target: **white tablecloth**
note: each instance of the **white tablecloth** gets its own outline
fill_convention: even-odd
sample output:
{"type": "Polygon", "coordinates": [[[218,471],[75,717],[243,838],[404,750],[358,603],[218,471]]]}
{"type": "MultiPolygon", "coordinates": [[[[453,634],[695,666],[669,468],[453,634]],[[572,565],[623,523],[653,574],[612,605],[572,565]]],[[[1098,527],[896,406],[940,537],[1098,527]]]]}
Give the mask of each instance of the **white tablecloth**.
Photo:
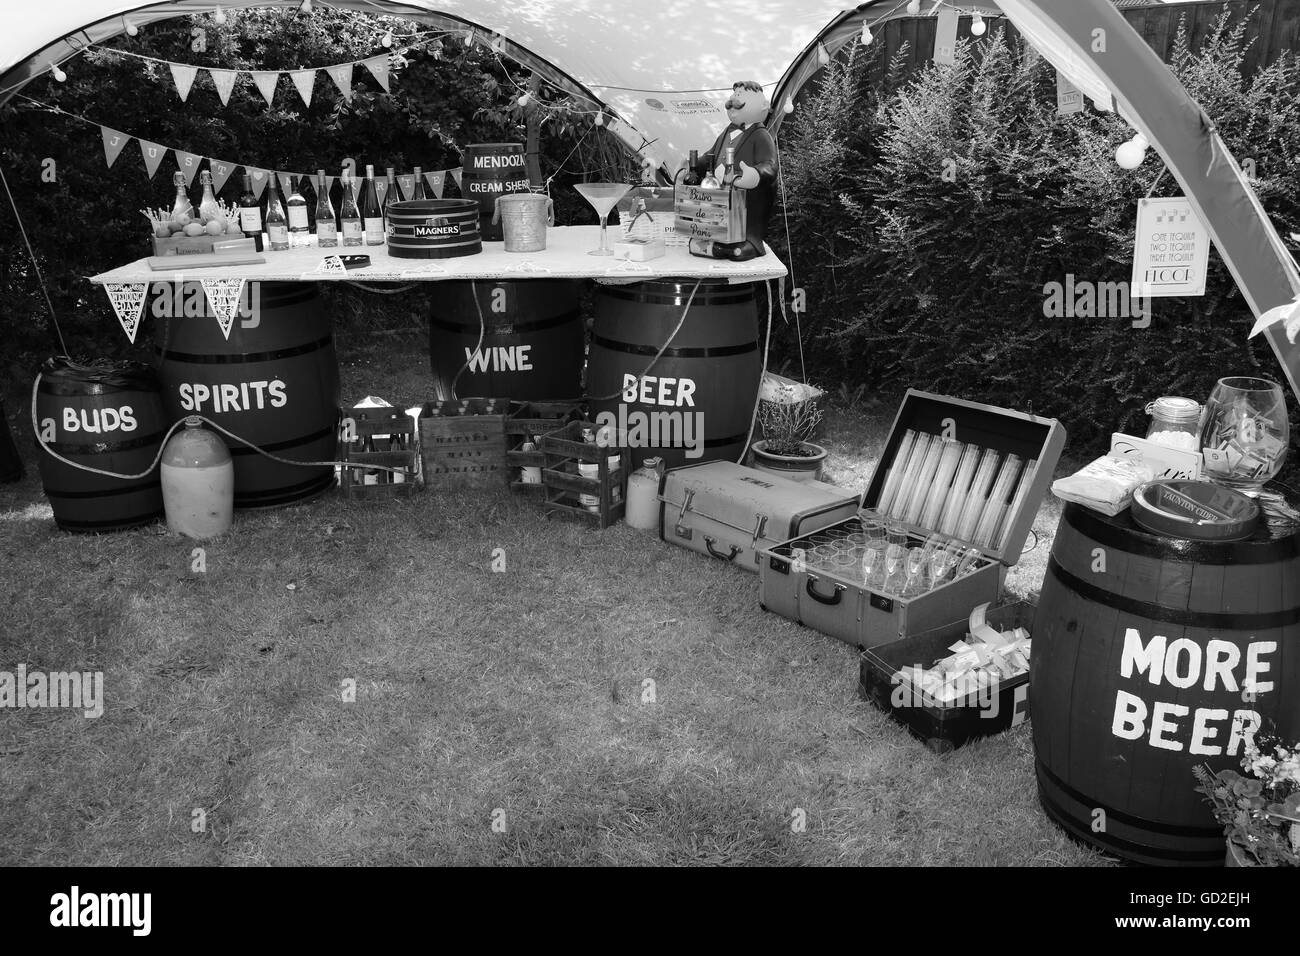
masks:
{"type": "MultiPolygon", "coordinates": [[[[668,245],[665,256],[646,262],[631,262],[586,254],[599,245],[599,226],[550,227],[547,232],[547,249],[534,253],[506,253],[502,242],[483,242],[483,253],[450,259],[406,259],[389,256],[386,246],[338,247],[326,250],[313,246],[260,253],[266,260],[263,264],[185,269],[185,256],[178,256],[174,271],[153,271],[145,258],[91,277],[93,283],[167,282],[208,278],[243,278],[256,281],[310,281],[405,282],[457,279],[544,279],[587,278],[614,283],[639,281],[658,278],[721,279],[735,284],[785,277],[787,269],[768,247],[765,256],[740,263],[691,256],[684,246],[668,245]],[[368,254],[372,265],[340,274],[319,273],[315,271],[326,255],[368,254]]],[[[620,235],[619,228],[608,229],[611,245],[620,235]]]]}

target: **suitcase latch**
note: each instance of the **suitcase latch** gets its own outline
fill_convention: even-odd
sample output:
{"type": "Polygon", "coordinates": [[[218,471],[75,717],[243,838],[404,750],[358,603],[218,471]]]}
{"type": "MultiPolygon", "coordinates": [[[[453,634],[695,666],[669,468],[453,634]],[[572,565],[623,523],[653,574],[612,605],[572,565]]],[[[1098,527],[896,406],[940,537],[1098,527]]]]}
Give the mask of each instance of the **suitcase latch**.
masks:
{"type": "Polygon", "coordinates": [[[894,603],[892,599],[873,593],[869,593],[869,602],[870,606],[887,613],[892,613],[894,603]]]}
{"type": "Polygon", "coordinates": [[[753,543],[756,544],[763,536],[767,520],[767,516],[762,514],[756,514],[756,520],[755,527],[752,534],[753,543]]]}
{"type": "Polygon", "coordinates": [[[691,540],[693,536],[693,529],[678,522],[674,528],[674,532],[677,537],[686,540],[691,540]]]}
{"type": "Polygon", "coordinates": [[[678,519],[679,523],[683,519],[685,514],[690,508],[694,493],[694,489],[685,489],[682,502],[679,513],[678,519]]]}

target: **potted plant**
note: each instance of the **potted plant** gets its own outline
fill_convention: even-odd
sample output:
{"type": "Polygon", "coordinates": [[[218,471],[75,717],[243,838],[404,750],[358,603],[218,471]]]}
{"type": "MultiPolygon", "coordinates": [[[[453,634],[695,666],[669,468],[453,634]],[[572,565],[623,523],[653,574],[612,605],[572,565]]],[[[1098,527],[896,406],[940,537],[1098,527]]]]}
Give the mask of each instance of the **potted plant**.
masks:
{"type": "Polygon", "coordinates": [[[815,398],[798,399],[794,385],[781,384],[777,386],[771,399],[765,399],[759,404],[758,421],[764,437],[751,445],[751,465],[756,469],[798,481],[814,480],[820,477],[827,450],[809,440],[823,416],[815,398]]]}
{"type": "Polygon", "coordinates": [[[1246,776],[1230,769],[1214,772],[1204,765],[1194,768],[1199,787],[1224,830],[1227,841],[1226,865],[1231,866],[1300,866],[1300,742],[1286,747],[1280,737],[1258,732],[1246,745],[1241,764],[1246,776]]]}

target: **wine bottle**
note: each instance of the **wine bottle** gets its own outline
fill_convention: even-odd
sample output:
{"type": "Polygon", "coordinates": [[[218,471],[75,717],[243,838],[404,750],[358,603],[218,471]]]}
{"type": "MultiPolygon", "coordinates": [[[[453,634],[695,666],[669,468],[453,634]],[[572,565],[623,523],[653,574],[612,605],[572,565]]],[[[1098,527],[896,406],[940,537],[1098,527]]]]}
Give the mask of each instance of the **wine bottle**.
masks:
{"type": "Polygon", "coordinates": [[[427,197],[424,184],[424,179],[421,167],[417,165],[414,169],[415,180],[411,200],[425,200],[427,197]]]}
{"type": "Polygon", "coordinates": [[[194,210],[187,193],[184,173],[178,170],[173,176],[173,181],[176,188],[176,192],[172,212],[172,220],[179,220],[183,215],[194,219],[194,210]]]}
{"type": "Polygon", "coordinates": [[[399,201],[396,195],[395,171],[393,167],[387,167],[387,185],[382,202],[381,213],[386,227],[388,220],[389,208],[393,202],[399,201]]]}
{"type": "Polygon", "coordinates": [[[252,188],[252,179],[250,173],[244,173],[243,191],[239,197],[240,213],[240,228],[243,235],[254,240],[256,251],[263,252],[263,240],[262,233],[263,227],[261,210],[252,188]]]}
{"type": "Polygon", "coordinates": [[[699,165],[699,159],[698,150],[692,149],[689,153],[689,157],[687,167],[684,175],[682,179],[682,184],[686,186],[699,186],[701,183],[701,178],[698,171],[699,165]]]}
{"type": "Polygon", "coordinates": [[[205,225],[213,220],[224,221],[224,215],[214,193],[212,173],[208,170],[203,170],[200,174],[200,179],[202,186],[202,195],[198,211],[200,220],[205,225]]]}
{"type": "Polygon", "coordinates": [[[359,246],[363,244],[363,224],[356,201],[352,181],[345,170],[343,176],[343,193],[340,210],[340,220],[343,242],[344,246],[359,246]]]}
{"type": "Polygon", "coordinates": [[[367,165],[366,170],[367,177],[362,192],[360,211],[364,226],[365,245],[382,245],[385,241],[385,234],[383,217],[374,183],[374,165],[367,165]]]}
{"type": "Polygon", "coordinates": [[[268,196],[265,220],[268,238],[271,250],[286,250],[290,248],[288,228],[288,224],[280,197],[276,178],[273,173],[268,188],[268,196]]]}
{"type": "Polygon", "coordinates": [[[740,176],[740,171],[736,163],[734,147],[727,146],[725,153],[725,164],[723,178],[723,184],[727,186],[733,186],[735,181],[740,176]]]}
{"type": "Polygon", "coordinates": [[[311,232],[308,216],[307,202],[299,190],[299,177],[295,175],[290,178],[291,192],[287,200],[287,208],[288,228],[290,245],[294,247],[300,247],[308,245],[311,232]]]}
{"type": "Polygon", "coordinates": [[[327,181],[324,170],[320,169],[318,173],[317,201],[316,212],[316,234],[318,247],[330,248],[338,246],[337,225],[333,206],[330,199],[327,181]]]}

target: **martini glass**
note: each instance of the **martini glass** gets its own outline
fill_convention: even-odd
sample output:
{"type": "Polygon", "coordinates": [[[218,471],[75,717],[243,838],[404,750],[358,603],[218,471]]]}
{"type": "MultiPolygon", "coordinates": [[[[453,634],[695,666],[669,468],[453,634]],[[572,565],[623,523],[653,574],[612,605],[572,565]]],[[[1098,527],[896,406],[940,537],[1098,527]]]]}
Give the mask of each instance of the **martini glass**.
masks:
{"type": "Polygon", "coordinates": [[[590,203],[597,213],[601,228],[600,237],[600,248],[591,251],[587,254],[598,256],[610,256],[614,253],[607,242],[607,218],[609,213],[621,198],[633,187],[629,184],[613,183],[582,183],[574,185],[578,192],[590,203]]]}

